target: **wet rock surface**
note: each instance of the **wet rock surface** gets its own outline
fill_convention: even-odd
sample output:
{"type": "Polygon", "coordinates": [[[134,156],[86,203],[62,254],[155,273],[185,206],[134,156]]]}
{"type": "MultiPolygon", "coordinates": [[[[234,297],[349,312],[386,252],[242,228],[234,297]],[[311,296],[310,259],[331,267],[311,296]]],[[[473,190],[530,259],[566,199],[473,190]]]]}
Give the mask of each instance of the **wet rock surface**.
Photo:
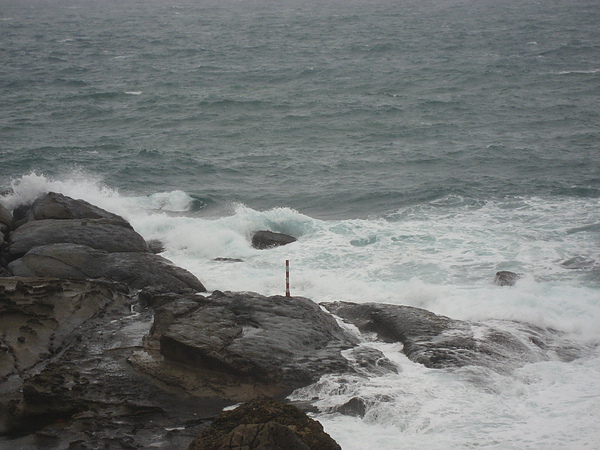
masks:
{"type": "Polygon", "coordinates": [[[523,276],[516,273],[509,271],[498,271],[495,275],[494,284],[501,286],[515,286],[516,282],[523,276]]]}
{"type": "MultiPolygon", "coordinates": [[[[267,297],[252,293],[216,292],[208,297],[185,297],[157,308],[152,329],[147,339],[147,349],[134,355],[131,360],[135,367],[167,383],[177,382],[195,395],[212,395],[239,401],[248,400],[260,394],[283,397],[296,388],[317,381],[322,374],[352,372],[356,370],[341,351],[357,346],[357,340],[340,328],[334,319],[313,302],[305,298],[276,296],[267,297]]],[[[376,367],[375,357],[371,366],[376,367]]]]}
{"type": "Polygon", "coordinates": [[[174,265],[168,260],[156,254],[140,252],[119,252],[111,253],[82,245],[72,244],[52,244],[35,247],[22,257],[8,264],[8,268],[14,275],[26,277],[52,277],[81,279],[94,278],[106,278],[125,283],[132,289],[139,289],[153,287],[158,290],[172,292],[182,292],[188,290],[205,291],[205,287],[196,277],[186,270],[174,265]]]}
{"type": "MultiPolygon", "coordinates": [[[[151,252],[147,244],[124,219],[81,201],[51,193],[12,211],[0,207],[0,447],[15,449],[58,448],[184,448],[207,427],[224,406],[265,395],[282,399],[293,391],[319,381],[323,375],[358,378],[398,373],[398,367],[378,349],[358,340],[349,327],[340,326],[335,317],[310,300],[302,297],[265,296],[247,292],[205,292],[204,286],[194,275],[151,252]]],[[[585,349],[566,341],[559,332],[510,321],[465,322],[408,306],[335,302],[323,305],[333,314],[386,342],[401,342],[406,356],[431,368],[453,368],[476,364],[505,372],[525,362],[555,358],[566,361],[579,357],[585,349]]],[[[264,398],[239,408],[224,421],[215,420],[204,445],[221,445],[214,448],[340,448],[327,436],[285,406],[264,398]],[[279,417],[294,417],[289,423],[279,417]]],[[[369,407],[369,398],[355,397],[333,412],[364,416],[369,407]]],[[[280,243],[294,242],[289,236],[280,243]]]]}
{"type": "Polygon", "coordinates": [[[295,237],[281,233],[274,232],[265,230],[261,230],[254,233],[252,237],[252,247],[259,249],[267,249],[275,247],[289,244],[297,240],[295,237]]]}
{"type": "Polygon", "coordinates": [[[399,342],[403,344],[403,353],[411,360],[431,368],[450,368],[471,365],[484,366],[498,372],[508,372],[525,363],[548,360],[554,358],[569,361],[581,356],[586,350],[583,346],[567,341],[561,332],[519,322],[498,320],[482,322],[459,321],[418,308],[407,306],[370,303],[360,304],[344,302],[322,303],[326,309],[344,320],[357,326],[361,331],[376,334],[379,339],[385,342],[399,342]]]}
{"type": "Polygon", "coordinates": [[[132,369],[126,360],[134,350],[141,347],[143,338],[152,324],[152,312],[138,309],[136,298],[129,295],[120,284],[92,281],[54,280],[18,280],[8,278],[0,280],[4,288],[2,299],[2,322],[11,325],[3,332],[2,349],[13,361],[4,361],[0,400],[0,447],[7,444],[11,448],[146,448],[161,442],[167,448],[184,448],[227,403],[214,399],[193,399],[152,383],[146,377],[132,369]]]}
{"type": "Polygon", "coordinates": [[[79,219],[108,219],[113,223],[130,228],[130,224],[120,216],[102,209],[83,200],[76,200],[62,194],[53,192],[40,195],[33,203],[28,211],[24,211],[26,216],[30,220],[35,220],[56,219],[60,220],[79,219]]]}
{"type": "Polygon", "coordinates": [[[60,243],[67,243],[83,245],[96,249],[111,252],[150,252],[148,245],[140,235],[132,229],[124,226],[120,223],[107,219],[83,219],[63,220],[47,219],[31,221],[21,226],[11,233],[9,243],[8,252],[15,257],[22,256],[32,249],[39,246],[60,243]]]}
{"type": "Polygon", "coordinates": [[[264,396],[260,396],[232,410],[219,415],[207,429],[190,444],[187,450],[268,449],[307,450],[341,450],[340,446],[326,433],[318,422],[310,418],[296,407],[278,402],[264,396]]]}

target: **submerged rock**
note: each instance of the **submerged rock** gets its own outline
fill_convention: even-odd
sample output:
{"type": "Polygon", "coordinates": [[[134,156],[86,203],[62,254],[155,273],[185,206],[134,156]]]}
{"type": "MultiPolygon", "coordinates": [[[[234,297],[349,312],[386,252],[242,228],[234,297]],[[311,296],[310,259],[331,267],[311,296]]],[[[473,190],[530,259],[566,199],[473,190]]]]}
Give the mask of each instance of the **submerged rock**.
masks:
{"type": "Polygon", "coordinates": [[[259,249],[266,249],[284,245],[297,241],[295,237],[281,233],[272,232],[263,230],[255,232],[252,237],[252,247],[259,249]]]}
{"type": "Polygon", "coordinates": [[[341,450],[340,446],[324,431],[320,423],[310,418],[296,407],[278,402],[264,396],[260,396],[230,411],[225,412],[218,416],[208,428],[189,445],[188,450],[235,450],[239,449],[256,450],[266,449],[305,450],[341,450]]]}
{"type": "Polygon", "coordinates": [[[520,277],[522,276],[518,274],[513,272],[507,271],[498,271],[495,276],[494,280],[494,284],[501,286],[514,286],[520,277]]]}
{"type": "Polygon", "coordinates": [[[484,366],[499,372],[506,372],[526,362],[544,361],[556,357],[568,361],[582,354],[585,349],[563,339],[559,331],[544,329],[529,324],[510,321],[469,322],[456,320],[435,314],[429,311],[409,306],[368,303],[358,304],[343,302],[323,303],[326,309],[343,319],[357,326],[361,331],[376,333],[378,338],[386,342],[402,342],[403,352],[411,360],[431,368],[460,367],[470,365],[484,366]]]}

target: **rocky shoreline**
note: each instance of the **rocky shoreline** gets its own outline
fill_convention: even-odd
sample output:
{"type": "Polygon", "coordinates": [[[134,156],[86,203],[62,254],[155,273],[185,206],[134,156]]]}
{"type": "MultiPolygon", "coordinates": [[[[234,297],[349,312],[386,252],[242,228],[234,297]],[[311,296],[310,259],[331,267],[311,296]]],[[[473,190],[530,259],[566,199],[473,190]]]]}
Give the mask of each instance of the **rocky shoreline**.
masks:
{"type": "MultiPolygon", "coordinates": [[[[458,321],[416,308],[395,305],[336,303],[319,305],[303,297],[264,296],[247,292],[207,292],[203,284],[192,274],[155,253],[125,219],[86,202],[50,192],[39,197],[30,205],[19,205],[10,211],[0,203],[0,438],[15,448],[144,448],[149,447],[194,448],[340,448],[303,413],[266,397],[281,401],[293,391],[318,381],[324,374],[382,375],[399,369],[378,350],[363,343],[338,321],[347,322],[385,342],[401,342],[407,358],[433,368],[451,368],[479,364],[503,372],[528,362],[557,358],[571,361],[586,350],[565,340],[560,332],[514,322],[515,333],[506,332],[506,327],[458,321]],[[237,414],[228,414],[228,427],[215,431],[223,419],[214,419],[227,406],[246,401],[237,414]],[[212,443],[203,445],[200,434],[212,443]],[[277,414],[258,413],[263,409],[277,414]],[[264,417],[263,423],[251,418],[264,417]]],[[[295,238],[261,230],[252,239],[258,250],[294,242],[295,238]]]]}

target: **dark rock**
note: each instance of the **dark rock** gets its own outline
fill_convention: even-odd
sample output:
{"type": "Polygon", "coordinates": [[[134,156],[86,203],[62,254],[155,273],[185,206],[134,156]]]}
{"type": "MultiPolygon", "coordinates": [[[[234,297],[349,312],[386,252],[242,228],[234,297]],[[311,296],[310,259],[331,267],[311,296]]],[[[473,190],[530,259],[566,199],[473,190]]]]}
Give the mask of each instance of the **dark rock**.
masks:
{"type": "Polygon", "coordinates": [[[4,205],[0,204],[0,232],[8,231],[14,228],[14,223],[12,214],[10,212],[4,205]]]}
{"type": "Polygon", "coordinates": [[[93,205],[83,200],[76,200],[59,193],[49,192],[38,197],[31,206],[30,214],[34,220],[39,220],[56,219],[60,220],[77,219],[109,219],[112,223],[119,224],[130,228],[130,224],[120,216],[93,205]]]}
{"type": "Polygon", "coordinates": [[[188,290],[205,291],[204,287],[198,279],[186,270],[174,265],[168,260],[160,256],[151,253],[133,252],[125,252],[111,253],[82,245],[70,244],[53,244],[35,247],[22,257],[10,263],[7,267],[14,275],[26,277],[47,277],[85,279],[107,278],[127,284],[131,289],[140,289],[153,287],[159,292],[182,292],[188,290]]]}
{"type": "Polygon", "coordinates": [[[251,450],[255,449],[316,450],[341,450],[340,446],[324,431],[320,423],[310,418],[304,413],[294,406],[277,402],[264,396],[260,396],[240,406],[234,410],[223,413],[214,420],[210,427],[199,436],[189,445],[188,450],[225,450],[244,449],[251,450]]]}
{"type": "Polygon", "coordinates": [[[407,306],[369,303],[357,304],[342,302],[322,304],[326,309],[358,327],[361,331],[376,333],[378,338],[386,342],[402,342],[403,352],[411,360],[432,368],[460,367],[470,365],[484,366],[499,372],[506,372],[527,362],[535,362],[547,360],[558,354],[570,355],[573,348],[578,355],[584,354],[584,348],[564,340],[561,334],[554,330],[547,330],[528,324],[509,321],[489,321],[485,323],[474,323],[456,320],[421,309],[407,306]],[[560,349],[568,349],[562,353],[560,349]]]}
{"type": "Polygon", "coordinates": [[[217,257],[219,258],[215,258],[214,261],[221,262],[244,262],[242,261],[244,260],[235,258],[217,257]]]}
{"type": "Polygon", "coordinates": [[[159,240],[150,240],[146,242],[151,252],[157,254],[161,253],[165,251],[165,247],[163,243],[159,240]]]}
{"type": "Polygon", "coordinates": [[[209,398],[193,399],[149,382],[147,377],[132,370],[126,360],[135,349],[141,347],[143,337],[153,324],[150,311],[137,311],[134,298],[116,283],[64,280],[0,279],[0,297],[4,297],[1,321],[3,328],[1,357],[14,356],[13,362],[4,361],[1,365],[10,371],[0,381],[0,448],[151,448],[158,442],[166,448],[183,448],[208,425],[208,421],[229,403],[209,398]]]}
{"type": "Polygon", "coordinates": [[[27,222],[29,220],[33,218],[30,214],[31,204],[20,204],[14,208],[12,212],[14,223],[14,227],[16,228],[27,222]]]}
{"type": "Polygon", "coordinates": [[[341,329],[333,318],[307,298],[278,296],[266,297],[251,293],[223,293],[216,290],[210,297],[189,296],[167,304],[156,311],[153,328],[146,341],[147,352],[131,359],[135,366],[166,382],[175,380],[193,395],[214,395],[238,401],[248,400],[259,394],[282,397],[299,387],[315,382],[325,373],[357,372],[340,351],[354,347],[357,341],[341,329]]]}
{"type": "Polygon", "coordinates": [[[65,243],[85,245],[100,250],[111,252],[150,252],[145,240],[135,230],[122,226],[121,222],[116,222],[110,219],[84,219],[62,220],[49,219],[47,220],[38,220],[26,223],[12,232],[10,238],[9,253],[14,256],[22,256],[34,247],[50,244],[65,243]]]}
{"type": "MultiPolygon", "coordinates": [[[[0,323],[2,323],[2,335],[0,339],[0,383],[4,383],[0,400],[0,410],[7,411],[6,404],[20,389],[25,374],[35,367],[39,367],[53,356],[58,353],[74,339],[73,331],[104,309],[110,303],[125,296],[125,290],[117,284],[98,281],[86,281],[22,278],[0,278],[0,323]]],[[[0,418],[0,431],[7,428],[8,417],[4,416],[0,418]]]]}
{"type": "Polygon", "coordinates": [[[501,286],[514,286],[521,277],[521,275],[508,271],[500,271],[495,274],[494,284],[501,286]]]}
{"type": "Polygon", "coordinates": [[[292,236],[280,233],[276,233],[271,231],[258,231],[253,234],[252,239],[252,247],[259,249],[266,249],[279,246],[285,245],[296,241],[297,239],[292,236]]]}
{"type": "Polygon", "coordinates": [[[367,411],[367,407],[365,402],[362,398],[354,397],[346,403],[335,408],[334,411],[345,415],[357,417],[364,417],[367,411]]]}
{"type": "Polygon", "coordinates": [[[384,375],[390,373],[398,373],[398,367],[391,361],[380,351],[371,347],[362,346],[358,346],[351,351],[346,357],[353,361],[356,368],[359,372],[364,371],[364,375],[384,375]]]}

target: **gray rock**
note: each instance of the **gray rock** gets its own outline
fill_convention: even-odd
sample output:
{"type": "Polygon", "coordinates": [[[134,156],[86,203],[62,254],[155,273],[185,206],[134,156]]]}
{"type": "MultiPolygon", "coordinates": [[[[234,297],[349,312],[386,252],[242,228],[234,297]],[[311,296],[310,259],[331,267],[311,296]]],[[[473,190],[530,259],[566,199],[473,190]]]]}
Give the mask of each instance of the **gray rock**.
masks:
{"type": "Polygon", "coordinates": [[[13,217],[11,213],[4,205],[0,204],[0,232],[8,231],[14,227],[13,217]]]}
{"type": "Polygon", "coordinates": [[[133,371],[126,358],[141,344],[152,323],[151,311],[137,309],[135,298],[120,284],[101,281],[86,281],[11,278],[0,280],[0,321],[2,328],[0,345],[0,448],[150,448],[159,442],[166,448],[185,448],[228,403],[214,399],[191,399],[186,395],[177,395],[164,386],[158,387],[144,375],[133,371]]]}
{"type": "Polygon", "coordinates": [[[277,296],[267,297],[251,293],[225,293],[216,291],[209,297],[188,297],[166,304],[157,310],[152,331],[146,340],[147,353],[131,359],[135,366],[170,384],[175,380],[193,395],[215,395],[236,400],[247,400],[259,394],[281,397],[300,387],[316,381],[325,373],[357,372],[350,361],[341,354],[342,350],[354,347],[358,341],[340,328],[332,316],[323,311],[318,305],[306,298],[277,296]]]}
{"type": "Polygon", "coordinates": [[[509,321],[493,321],[477,323],[456,320],[421,309],[408,306],[377,304],[373,303],[357,304],[343,302],[323,303],[325,308],[345,320],[357,326],[361,331],[376,333],[378,338],[386,342],[402,342],[403,352],[411,360],[432,368],[460,367],[470,365],[484,366],[498,372],[507,372],[527,362],[547,361],[555,355],[564,360],[570,360],[583,354],[585,349],[565,340],[561,334],[555,330],[547,330],[528,324],[509,321]]]}
{"type": "Polygon", "coordinates": [[[73,338],[72,333],[80,325],[103,309],[106,305],[118,296],[125,296],[124,291],[115,284],[99,281],[77,280],[65,280],[10,277],[12,278],[0,278],[0,319],[2,323],[2,334],[0,346],[4,351],[0,351],[0,380],[5,380],[12,374],[20,374],[61,349],[69,339],[73,338]]]}
{"type": "Polygon", "coordinates": [[[522,276],[518,274],[510,271],[498,271],[495,276],[494,280],[494,284],[501,286],[514,286],[520,277],[522,276]]]}
{"type": "Polygon", "coordinates": [[[29,277],[49,277],[83,279],[107,278],[127,284],[132,289],[154,288],[157,292],[183,292],[187,290],[205,291],[204,287],[198,279],[186,270],[174,265],[168,260],[152,253],[134,252],[126,252],[110,253],[83,245],[71,244],[53,244],[35,247],[21,258],[11,262],[8,266],[12,273],[18,276],[29,277]]]}
{"type": "Polygon", "coordinates": [[[263,231],[265,230],[255,232],[252,237],[252,247],[259,249],[266,249],[279,246],[285,245],[296,241],[297,239],[295,237],[281,233],[277,233],[270,231],[263,231]]]}
{"type": "Polygon", "coordinates": [[[8,252],[14,256],[22,256],[34,247],[51,244],[62,243],[78,244],[109,252],[150,252],[144,238],[132,229],[123,226],[121,222],[110,219],[80,219],[66,220],[48,219],[46,220],[37,220],[24,224],[11,233],[8,252]]]}
{"type": "Polygon", "coordinates": [[[117,223],[130,228],[130,224],[120,216],[116,215],[80,199],[76,200],[72,198],[59,193],[49,192],[38,197],[31,206],[30,214],[32,219],[37,220],[57,219],[61,220],[76,219],[110,219],[113,223],[117,223]]]}

